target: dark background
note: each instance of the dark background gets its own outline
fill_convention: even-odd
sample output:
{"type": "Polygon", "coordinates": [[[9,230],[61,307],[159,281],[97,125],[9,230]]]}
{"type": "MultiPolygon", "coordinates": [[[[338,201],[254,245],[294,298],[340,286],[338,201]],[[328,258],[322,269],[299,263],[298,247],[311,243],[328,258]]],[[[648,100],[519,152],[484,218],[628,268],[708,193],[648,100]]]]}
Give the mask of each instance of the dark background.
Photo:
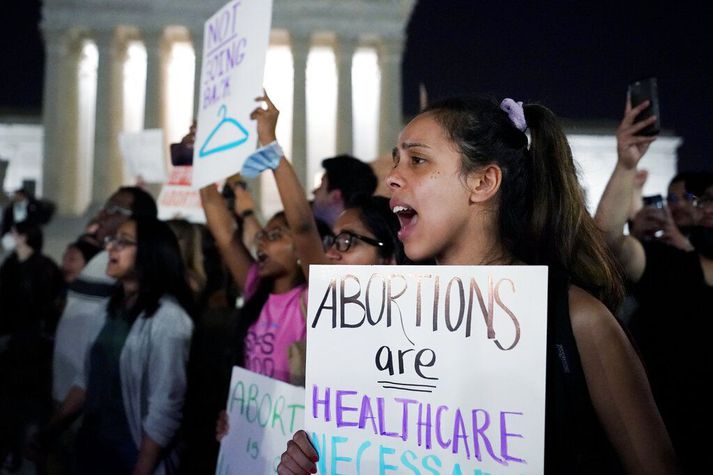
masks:
{"type": "MultiPolygon", "coordinates": [[[[610,1],[545,1],[419,0],[407,27],[408,39],[404,56],[403,84],[405,116],[410,117],[418,111],[418,85],[423,82],[431,100],[454,94],[473,93],[541,102],[563,117],[584,123],[597,123],[614,128],[622,114],[627,84],[632,80],[651,75],[658,76],[663,127],[685,139],[679,153],[679,169],[713,169],[708,137],[713,131],[713,51],[713,9],[708,2],[610,1]]],[[[43,62],[43,47],[39,34],[40,0],[6,0],[0,19],[0,110],[38,114],[41,110],[43,62]]]]}

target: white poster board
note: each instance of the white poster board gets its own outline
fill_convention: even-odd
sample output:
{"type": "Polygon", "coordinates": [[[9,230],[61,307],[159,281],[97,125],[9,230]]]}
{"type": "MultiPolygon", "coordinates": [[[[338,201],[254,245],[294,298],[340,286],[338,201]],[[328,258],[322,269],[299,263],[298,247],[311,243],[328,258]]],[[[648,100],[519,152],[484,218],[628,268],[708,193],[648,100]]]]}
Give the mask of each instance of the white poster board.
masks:
{"type": "Polygon", "coordinates": [[[440,473],[447,474],[542,474],[544,465],[545,392],[547,308],[547,267],[526,266],[312,266],[310,267],[305,427],[319,453],[318,474],[440,473]]]}
{"type": "Polygon", "coordinates": [[[164,141],[162,129],[148,129],[136,132],[123,132],[119,134],[118,140],[121,153],[130,173],[144,183],[164,183],[167,179],[165,158],[164,153],[164,141]]]}
{"type": "Polygon", "coordinates": [[[229,433],[222,439],[216,471],[216,475],[236,475],[241,474],[262,475],[275,474],[281,456],[294,432],[303,426],[305,393],[304,388],[295,386],[251,372],[237,366],[233,368],[228,398],[226,407],[229,419],[229,433]]]}
{"type": "Polygon", "coordinates": [[[206,218],[202,205],[199,190],[191,186],[192,174],[192,167],[188,166],[174,166],[171,171],[168,182],[162,187],[157,201],[158,209],[158,216],[160,220],[183,219],[193,223],[206,223],[206,218]]]}
{"type": "Polygon", "coordinates": [[[205,23],[202,66],[200,84],[200,104],[193,162],[193,186],[199,188],[218,181],[239,172],[245,159],[254,151],[257,144],[256,123],[248,116],[258,106],[254,99],[261,95],[266,53],[269,43],[272,9],[272,0],[234,0],[225,5],[205,23]]]}

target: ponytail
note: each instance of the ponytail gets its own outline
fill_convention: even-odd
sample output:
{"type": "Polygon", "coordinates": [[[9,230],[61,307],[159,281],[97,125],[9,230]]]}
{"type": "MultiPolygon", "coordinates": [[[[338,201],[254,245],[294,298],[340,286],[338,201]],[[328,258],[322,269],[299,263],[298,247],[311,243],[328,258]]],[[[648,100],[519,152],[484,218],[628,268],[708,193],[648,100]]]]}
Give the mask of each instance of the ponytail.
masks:
{"type": "Polygon", "coordinates": [[[593,294],[614,311],[623,297],[623,288],[618,267],[585,205],[583,192],[577,180],[577,173],[567,139],[554,114],[545,107],[538,105],[524,106],[524,115],[531,137],[529,148],[526,134],[517,126],[496,101],[480,98],[457,98],[445,100],[430,106],[424,111],[436,120],[459,150],[462,157],[462,173],[467,174],[490,164],[499,165],[503,175],[497,217],[499,236],[504,248],[516,259],[532,265],[547,265],[569,272],[572,282],[593,294]]]}
{"type": "Polygon", "coordinates": [[[573,283],[584,288],[604,302],[610,310],[615,311],[623,296],[623,287],[618,266],[607,246],[601,233],[586,208],[584,193],[578,181],[577,172],[568,141],[554,114],[548,109],[540,105],[528,105],[523,108],[531,137],[530,153],[532,160],[531,193],[531,214],[528,233],[534,244],[533,264],[557,265],[569,272],[573,283]]]}

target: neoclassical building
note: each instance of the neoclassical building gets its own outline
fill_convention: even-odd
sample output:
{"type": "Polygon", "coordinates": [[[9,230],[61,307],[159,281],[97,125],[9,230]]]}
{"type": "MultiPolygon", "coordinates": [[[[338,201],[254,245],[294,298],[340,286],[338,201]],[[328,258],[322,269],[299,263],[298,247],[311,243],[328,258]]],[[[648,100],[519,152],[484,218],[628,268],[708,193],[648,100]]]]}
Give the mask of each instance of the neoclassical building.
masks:
{"type": "MultiPolygon", "coordinates": [[[[196,79],[200,74],[204,22],[227,1],[220,0],[44,0],[42,27],[46,50],[46,66],[43,120],[44,132],[43,195],[56,201],[61,214],[81,214],[91,204],[102,203],[115,188],[128,181],[119,151],[118,136],[123,131],[157,128],[165,129],[167,143],[186,133],[198,101],[196,79]]],[[[325,141],[331,153],[353,153],[356,147],[355,132],[365,128],[372,133],[374,146],[362,158],[371,160],[390,149],[402,125],[401,108],[401,66],[405,26],[415,0],[274,0],[271,46],[277,52],[266,68],[266,81],[280,88],[286,84],[283,114],[288,120],[289,151],[302,182],[309,188],[314,178],[309,173],[318,166],[318,145],[325,141]],[[355,123],[356,109],[370,100],[356,94],[363,81],[354,82],[357,53],[371,54],[375,71],[363,82],[371,84],[376,77],[374,116],[364,128],[355,123]],[[321,95],[309,92],[308,84],[317,85],[324,75],[334,76],[333,113],[326,113],[334,129],[308,132],[309,117],[314,116],[313,98],[321,95]],[[329,74],[310,69],[311,53],[318,51],[330,57],[329,74]],[[280,69],[275,65],[286,59],[292,67],[280,69]],[[271,76],[271,65],[280,70],[280,77],[271,76]]]]}

